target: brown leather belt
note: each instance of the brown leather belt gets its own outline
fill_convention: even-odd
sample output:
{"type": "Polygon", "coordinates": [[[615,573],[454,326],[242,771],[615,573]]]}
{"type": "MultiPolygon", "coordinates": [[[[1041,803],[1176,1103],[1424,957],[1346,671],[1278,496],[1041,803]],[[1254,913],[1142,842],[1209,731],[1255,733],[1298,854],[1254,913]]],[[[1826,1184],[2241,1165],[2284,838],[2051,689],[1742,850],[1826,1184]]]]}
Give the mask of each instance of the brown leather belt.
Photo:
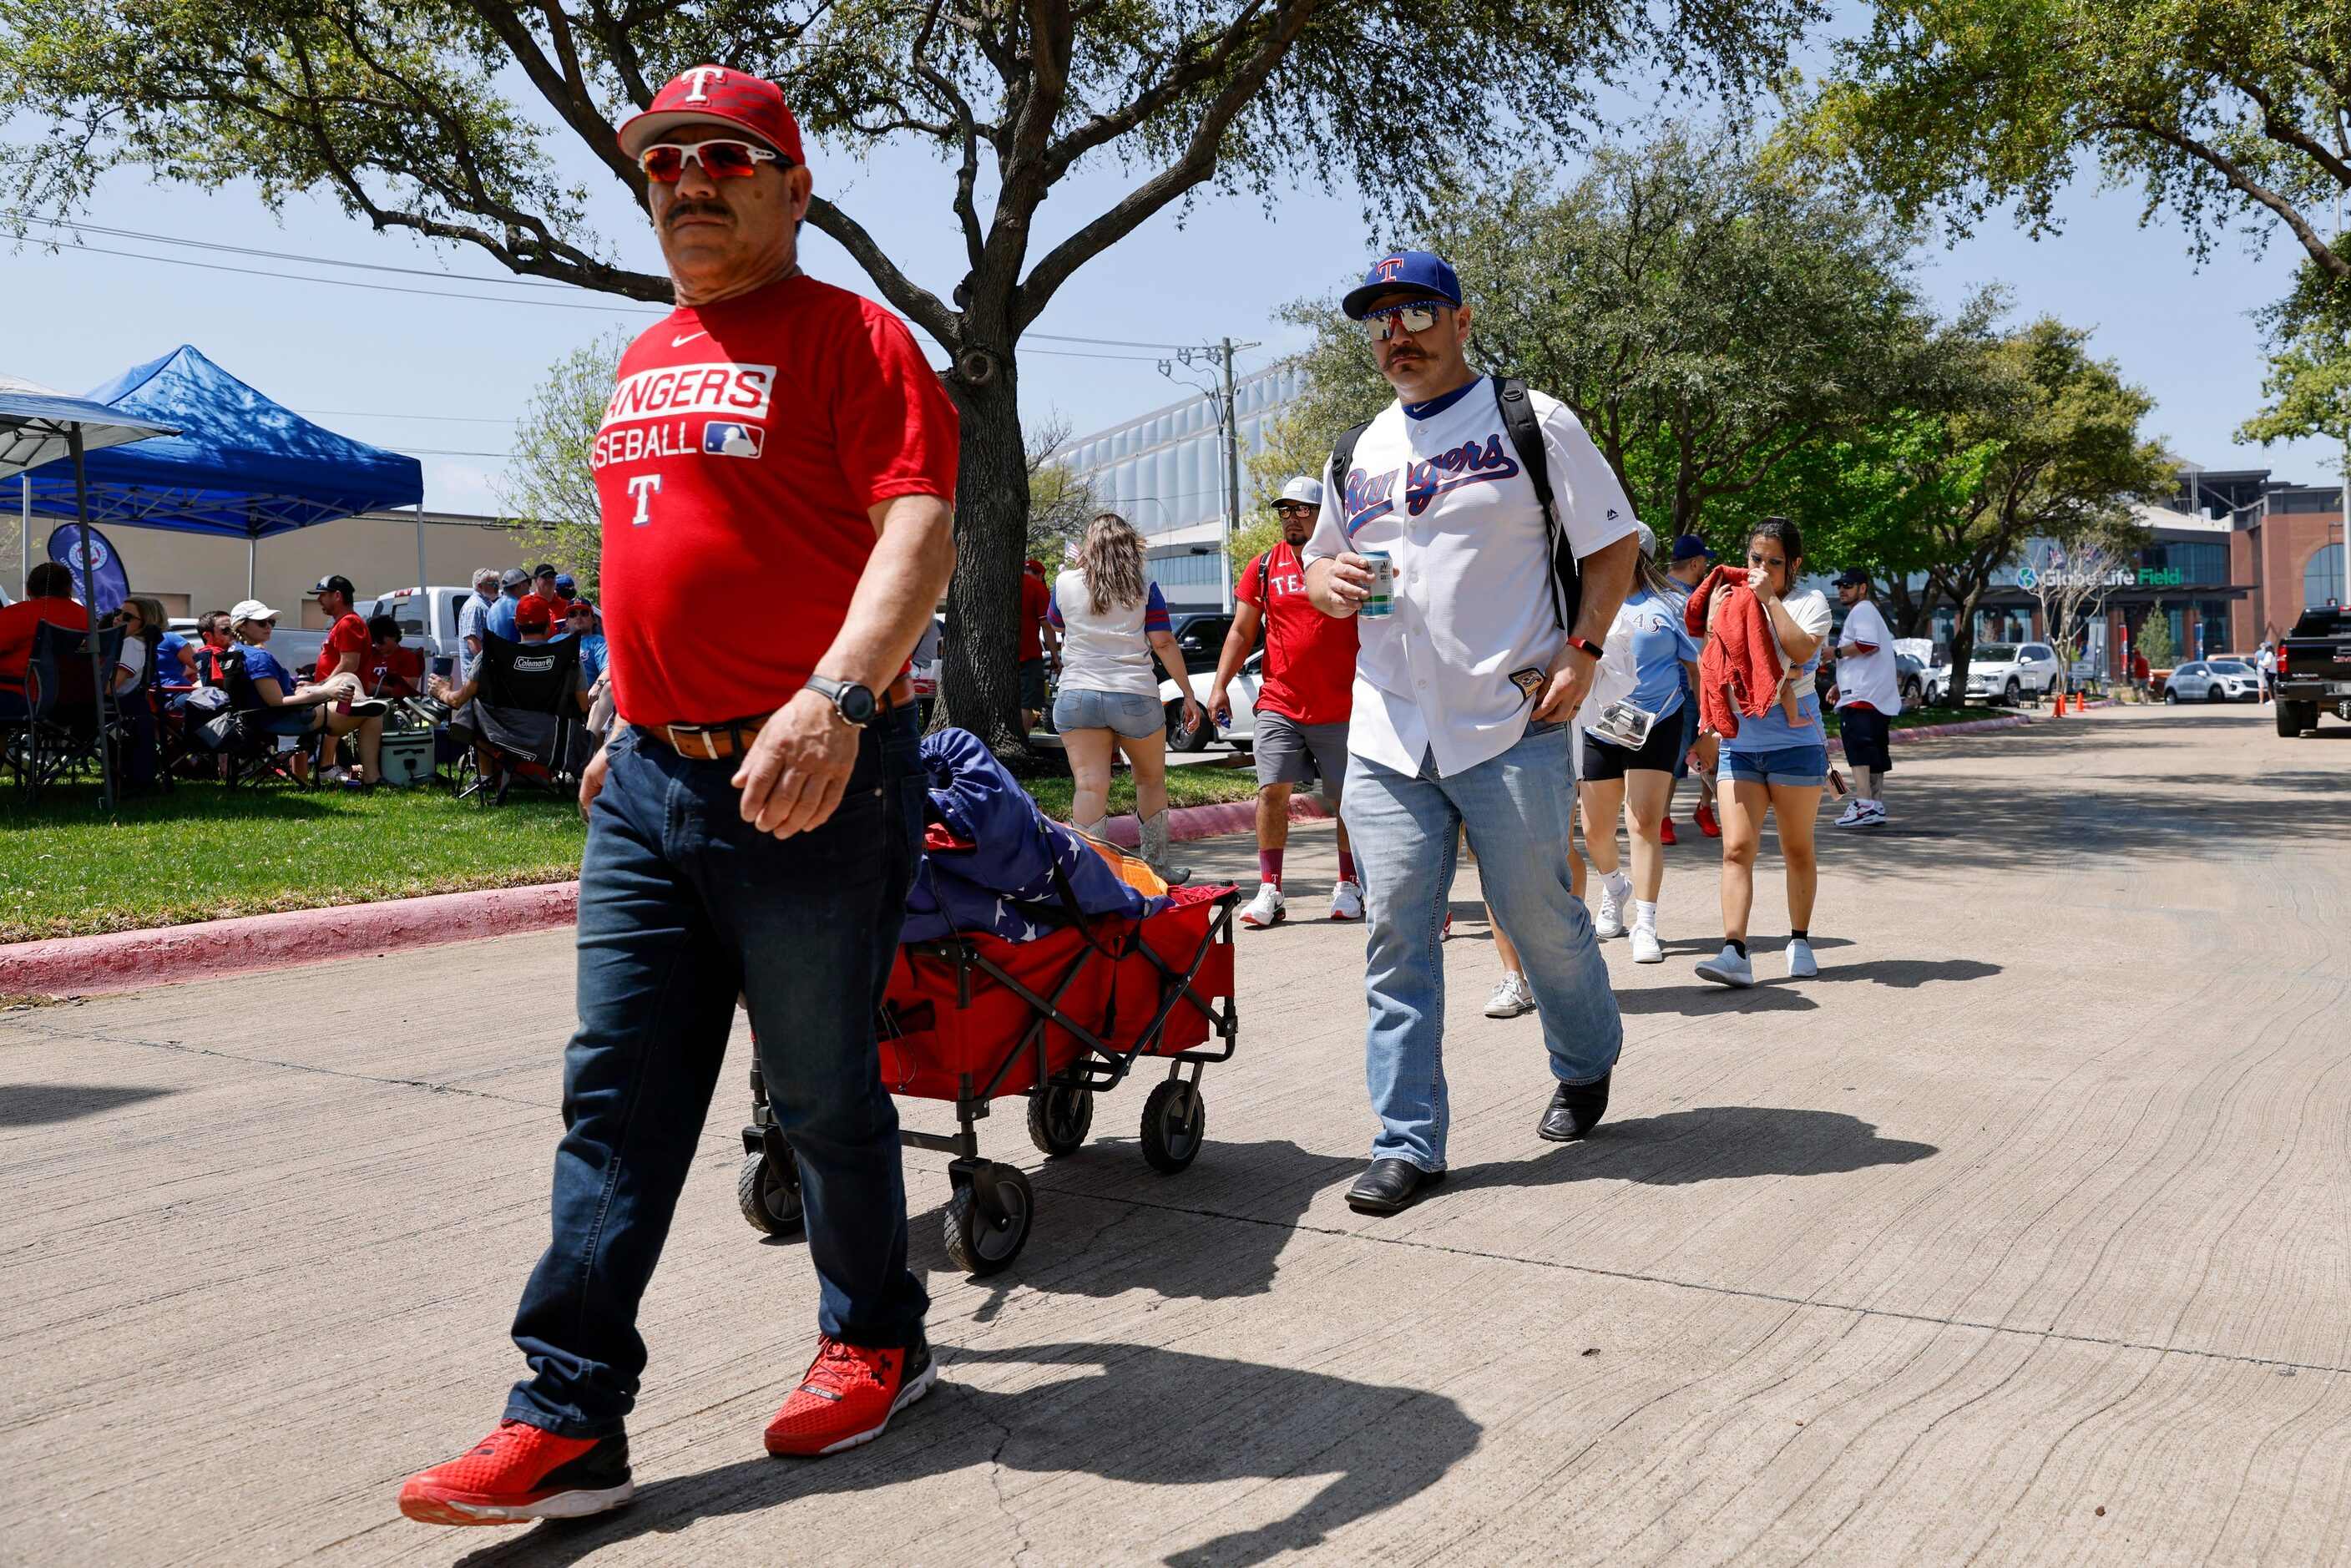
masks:
{"type": "MultiPolygon", "coordinates": [[[[681,756],[694,759],[717,761],[733,759],[747,751],[771,714],[762,714],[706,725],[653,725],[638,727],[641,733],[681,756]]],[[[881,696],[881,708],[885,713],[912,704],[915,698],[912,678],[901,675],[881,696]]]]}

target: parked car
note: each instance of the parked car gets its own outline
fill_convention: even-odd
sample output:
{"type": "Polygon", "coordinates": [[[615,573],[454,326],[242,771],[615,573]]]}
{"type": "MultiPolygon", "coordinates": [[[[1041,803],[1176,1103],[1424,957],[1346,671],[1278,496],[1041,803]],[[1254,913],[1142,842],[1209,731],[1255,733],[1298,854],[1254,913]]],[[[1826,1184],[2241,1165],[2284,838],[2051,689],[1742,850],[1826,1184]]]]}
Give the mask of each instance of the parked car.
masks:
{"type": "Polygon", "coordinates": [[[2330,605],[2307,608],[2289,632],[2279,642],[2273,685],[2277,732],[2281,737],[2298,737],[2303,731],[2316,727],[2322,712],[2328,711],[2351,723],[2351,609],[2330,605]]]}
{"type": "Polygon", "coordinates": [[[1196,752],[1205,749],[1212,739],[1220,739],[1238,749],[1249,749],[1253,740],[1254,701],[1259,687],[1263,652],[1261,648],[1246,659],[1228,690],[1229,722],[1217,726],[1207,709],[1215,677],[1214,658],[1194,662],[1187,650],[1186,658],[1191,685],[1203,716],[1196,727],[1184,725],[1181,689],[1172,678],[1161,682],[1160,694],[1166,715],[1168,746],[1173,751],[1196,752]]]}
{"type": "Polygon", "coordinates": [[[2162,700],[2167,704],[2197,701],[2218,703],[2227,701],[2259,702],[2262,695],[2258,670],[2249,664],[2226,660],[2205,660],[2187,662],[2172,670],[2166,684],[2162,700]]]}
{"type": "MultiPolygon", "coordinates": [[[[2062,666],[2053,648],[2045,643],[2027,643],[2020,644],[1980,644],[1973,650],[1970,660],[1966,700],[2016,706],[2028,694],[2036,700],[2057,686],[2062,666]]],[[[1930,673],[1927,679],[1927,701],[1940,706],[1949,701],[1949,666],[1944,666],[1930,673]]]]}
{"type": "Polygon", "coordinates": [[[1230,614],[1214,612],[1177,612],[1170,618],[1172,632],[1189,669],[1196,671],[1205,668],[1212,674],[1234,620],[1230,614]]]}
{"type": "Polygon", "coordinates": [[[1924,706],[1927,679],[1929,673],[1926,663],[1917,656],[1897,649],[1896,654],[1897,668],[1897,687],[1902,706],[1907,711],[1924,706]]]}

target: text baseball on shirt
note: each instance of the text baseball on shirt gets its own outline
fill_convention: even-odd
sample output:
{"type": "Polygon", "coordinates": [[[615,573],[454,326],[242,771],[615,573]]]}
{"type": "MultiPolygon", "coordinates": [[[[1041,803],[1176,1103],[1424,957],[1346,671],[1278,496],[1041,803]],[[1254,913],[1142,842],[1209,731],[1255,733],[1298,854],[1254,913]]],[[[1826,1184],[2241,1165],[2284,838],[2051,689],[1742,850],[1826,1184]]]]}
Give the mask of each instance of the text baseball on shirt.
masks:
{"type": "MultiPolygon", "coordinates": [[[[642,371],[621,379],[608,402],[590,456],[591,468],[645,458],[699,454],[758,459],[764,450],[765,426],[747,423],[768,415],[776,366],[720,361],[642,371]]],[[[639,523],[645,521],[641,497],[639,523]]]]}

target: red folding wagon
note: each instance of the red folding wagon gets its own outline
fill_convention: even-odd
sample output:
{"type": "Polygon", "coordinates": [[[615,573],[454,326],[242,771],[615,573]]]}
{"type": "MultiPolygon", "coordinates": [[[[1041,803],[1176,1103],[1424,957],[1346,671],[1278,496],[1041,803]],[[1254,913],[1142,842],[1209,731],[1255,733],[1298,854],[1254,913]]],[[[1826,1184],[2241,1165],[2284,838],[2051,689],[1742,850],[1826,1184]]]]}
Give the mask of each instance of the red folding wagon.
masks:
{"type": "MultiPolygon", "coordinates": [[[[980,934],[903,945],[876,1024],[882,1079],[893,1093],[954,1103],[959,1129],[953,1136],[901,1130],[903,1145],[952,1155],[944,1242],[955,1265],[979,1276],[1010,1264],[1029,1238],[1035,1202],[1029,1179],[1017,1166],[980,1157],[976,1126],[998,1099],[1026,1094],[1029,1135],[1048,1158],[1068,1157],[1084,1143],[1092,1121],[1094,1093],[1116,1087],[1143,1058],[1167,1067],[1143,1103],[1139,1143],[1145,1161],[1167,1174],[1186,1169],[1205,1141],[1202,1068],[1231,1059],[1237,1044],[1232,925],[1237,888],[1171,889],[1172,905],[1143,920],[1104,916],[1019,944],[980,934]]],[[[742,1131],[747,1156],[738,1181],[738,1202],[748,1223],[768,1236],[796,1235],[801,1228],[801,1197],[795,1155],[772,1118],[755,1052],[752,1121],[742,1131]]]]}

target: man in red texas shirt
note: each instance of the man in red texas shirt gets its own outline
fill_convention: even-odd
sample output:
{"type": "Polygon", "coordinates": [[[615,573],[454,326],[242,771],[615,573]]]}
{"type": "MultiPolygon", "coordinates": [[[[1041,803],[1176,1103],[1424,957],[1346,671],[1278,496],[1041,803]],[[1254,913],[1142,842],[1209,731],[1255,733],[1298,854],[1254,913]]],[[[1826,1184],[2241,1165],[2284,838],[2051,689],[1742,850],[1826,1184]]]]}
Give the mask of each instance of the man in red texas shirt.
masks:
{"type": "MultiPolygon", "coordinates": [[[[1253,745],[1259,784],[1256,827],[1261,884],[1240,917],[1243,925],[1262,929],[1286,920],[1287,904],[1282,882],[1291,789],[1319,774],[1335,811],[1345,771],[1357,649],[1356,622],[1325,616],[1308,601],[1297,550],[1312,537],[1322,501],[1321,482],[1301,476],[1290,479],[1274,504],[1283,537],[1275,547],[1249,562],[1234,583],[1235,618],[1221,652],[1208,706],[1217,723],[1229,723],[1228,688],[1264,628],[1265,652],[1254,709],[1253,745]]],[[[1339,878],[1332,890],[1331,919],[1362,920],[1364,906],[1344,822],[1337,827],[1339,878]]]]}
{"type": "MultiPolygon", "coordinates": [[[[881,306],[800,274],[794,233],[812,197],[799,128],[774,85],[735,69],[701,65],[671,80],[618,136],[648,179],[651,214],[680,306],[626,350],[592,455],[602,514],[601,587],[617,725],[580,787],[590,823],[578,900],[578,1028],[565,1057],[565,1133],[555,1155],[551,1243],[528,1281],[512,1331],[530,1366],[497,1427],[464,1457],[410,1479],[401,1511],[428,1523],[486,1523],[598,1513],[632,1495],[624,1427],[648,1355],[635,1320],[702,1132],[740,993],[746,998],[776,1125],[796,1156],[810,1256],[820,1287],[818,1353],[764,1436],[769,1454],[827,1454],[872,1439],[936,1377],[922,1327],[928,1299],[906,1263],[907,1228],[897,1125],[872,1037],[921,843],[924,789],[912,701],[899,675],[952,570],[957,417],[904,325],[881,306]],[[757,639],[709,609],[714,580],[774,606],[757,639]]],[[[743,1318],[746,1352],[771,1332],[757,1310],[743,1318]]],[[[746,1293],[764,1308],[773,1281],[746,1293]]]]}

